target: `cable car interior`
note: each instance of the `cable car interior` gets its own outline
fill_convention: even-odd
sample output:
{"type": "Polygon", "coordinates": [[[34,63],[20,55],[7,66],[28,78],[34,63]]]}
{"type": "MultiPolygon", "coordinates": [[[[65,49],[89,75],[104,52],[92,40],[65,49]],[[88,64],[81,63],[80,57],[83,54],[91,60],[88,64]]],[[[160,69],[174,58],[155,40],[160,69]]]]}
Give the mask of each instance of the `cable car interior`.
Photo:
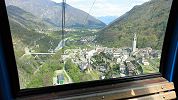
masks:
{"type": "Polygon", "coordinates": [[[137,0],[133,1],[127,0],[73,0],[0,0],[0,100],[55,100],[129,100],[177,100],[178,88],[178,64],[178,0],[137,0]]]}

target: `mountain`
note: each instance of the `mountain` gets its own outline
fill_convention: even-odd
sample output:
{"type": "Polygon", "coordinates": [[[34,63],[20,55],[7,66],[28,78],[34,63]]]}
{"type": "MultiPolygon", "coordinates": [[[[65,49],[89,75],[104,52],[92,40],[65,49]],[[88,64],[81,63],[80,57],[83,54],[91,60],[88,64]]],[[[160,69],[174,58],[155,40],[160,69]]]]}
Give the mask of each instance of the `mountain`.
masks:
{"type": "MultiPolygon", "coordinates": [[[[54,28],[55,27],[51,24],[47,22],[42,19],[37,17],[30,13],[23,10],[22,9],[15,6],[9,5],[7,8],[8,17],[11,31],[13,39],[13,42],[18,45],[17,47],[17,51],[21,51],[18,53],[23,53],[25,47],[33,48],[36,52],[47,52],[49,48],[51,45],[49,42],[55,41],[53,48],[55,48],[60,40],[60,35],[58,39],[56,38],[51,37],[49,34],[53,34],[53,32],[43,31],[44,30],[52,28],[54,28]],[[36,48],[35,49],[35,45],[39,45],[41,47],[36,48]],[[22,49],[23,47],[23,50],[18,50],[21,49],[22,49]],[[42,34],[43,33],[45,34],[42,34]],[[17,43],[18,42],[20,43],[17,43]],[[20,44],[22,45],[19,45],[20,44]]],[[[59,32],[58,34],[60,34],[59,32]]]]}
{"type": "Polygon", "coordinates": [[[9,19],[10,19],[16,22],[17,23],[18,23],[23,27],[30,30],[39,30],[37,31],[48,29],[56,27],[52,24],[42,19],[35,16],[29,12],[27,12],[20,8],[15,6],[10,5],[8,6],[7,7],[7,11],[9,19]]]}
{"type": "Polygon", "coordinates": [[[110,23],[119,17],[115,16],[100,16],[102,17],[97,17],[97,19],[101,20],[103,22],[108,25],[110,23]]]}
{"type": "MultiPolygon", "coordinates": [[[[16,6],[26,11],[31,13],[39,18],[40,18],[50,23],[55,25],[56,26],[61,26],[62,8],[62,3],[56,3],[52,1],[48,0],[6,0],[6,4],[7,6],[12,5],[16,6]]],[[[92,27],[101,28],[105,26],[105,24],[104,23],[94,17],[83,11],[73,7],[67,4],[66,5],[66,26],[69,27],[81,27],[94,28],[92,27]]]]}
{"type": "Polygon", "coordinates": [[[99,34],[96,39],[96,41],[104,46],[113,47],[125,47],[129,46],[130,47],[132,45],[133,33],[136,33],[137,35],[137,46],[138,48],[151,47],[155,49],[161,49],[164,38],[164,34],[167,26],[168,16],[169,18],[169,13],[171,8],[172,0],[152,0],[150,1],[145,3],[141,5],[138,5],[134,7],[129,11],[122,16],[117,19],[98,33],[99,34]]]}

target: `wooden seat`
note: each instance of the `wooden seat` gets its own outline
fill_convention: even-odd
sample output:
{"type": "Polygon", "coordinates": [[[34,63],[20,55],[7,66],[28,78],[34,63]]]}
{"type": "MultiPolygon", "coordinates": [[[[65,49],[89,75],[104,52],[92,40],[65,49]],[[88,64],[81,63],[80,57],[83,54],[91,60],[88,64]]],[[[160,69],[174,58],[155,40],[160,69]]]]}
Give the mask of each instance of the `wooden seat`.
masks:
{"type": "Polygon", "coordinates": [[[42,100],[40,99],[47,100],[51,99],[64,100],[169,100],[176,99],[176,94],[174,90],[174,84],[171,82],[169,82],[165,79],[161,77],[157,77],[159,78],[154,78],[136,81],[128,82],[121,83],[108,85],[91,88],[87,88],[78,90],[73,90],[64,92],[54,93],[44,94],[40,95],[36,95],[28,97],[22,98],[17,98],[20,100],[20,99],[31,100],[42,100]]]}

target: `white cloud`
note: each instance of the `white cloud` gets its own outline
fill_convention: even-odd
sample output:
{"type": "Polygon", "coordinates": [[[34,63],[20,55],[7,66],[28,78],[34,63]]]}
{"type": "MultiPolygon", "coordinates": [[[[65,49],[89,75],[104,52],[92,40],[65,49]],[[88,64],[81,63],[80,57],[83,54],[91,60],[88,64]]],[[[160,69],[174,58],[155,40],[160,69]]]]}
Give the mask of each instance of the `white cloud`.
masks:
{"type": "MultiPolygon", "coordinates": [[[[131,9],[136,5],[139,5],[145,2],[149,1],[151,0],[96,0],[96,1],[90,13],[92,15],[97,17],[102,16],[120,16],[122,15],[131,9]]],[[[66,0],[66,2],[70,5],[74,7],[85,11],[85,12],[89,12],[90,9],[92,5],[95,0],[66,0]]],[[[57,2],[58,2],[58,3],[62,1],[63,0],[51,0],[57,2]]]]}

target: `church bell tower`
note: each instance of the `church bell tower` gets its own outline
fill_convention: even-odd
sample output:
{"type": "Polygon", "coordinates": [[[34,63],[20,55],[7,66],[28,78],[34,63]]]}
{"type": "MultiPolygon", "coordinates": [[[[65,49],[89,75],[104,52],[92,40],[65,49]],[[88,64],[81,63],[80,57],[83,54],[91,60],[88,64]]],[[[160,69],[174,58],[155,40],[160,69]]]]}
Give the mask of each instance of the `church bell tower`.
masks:
{"type": "Polygon", "coordinates": [[[137,37],[135,32],[134,35],[132,43],[132,52],[135,52],[136,50],[136,45],[137,37]]]}

